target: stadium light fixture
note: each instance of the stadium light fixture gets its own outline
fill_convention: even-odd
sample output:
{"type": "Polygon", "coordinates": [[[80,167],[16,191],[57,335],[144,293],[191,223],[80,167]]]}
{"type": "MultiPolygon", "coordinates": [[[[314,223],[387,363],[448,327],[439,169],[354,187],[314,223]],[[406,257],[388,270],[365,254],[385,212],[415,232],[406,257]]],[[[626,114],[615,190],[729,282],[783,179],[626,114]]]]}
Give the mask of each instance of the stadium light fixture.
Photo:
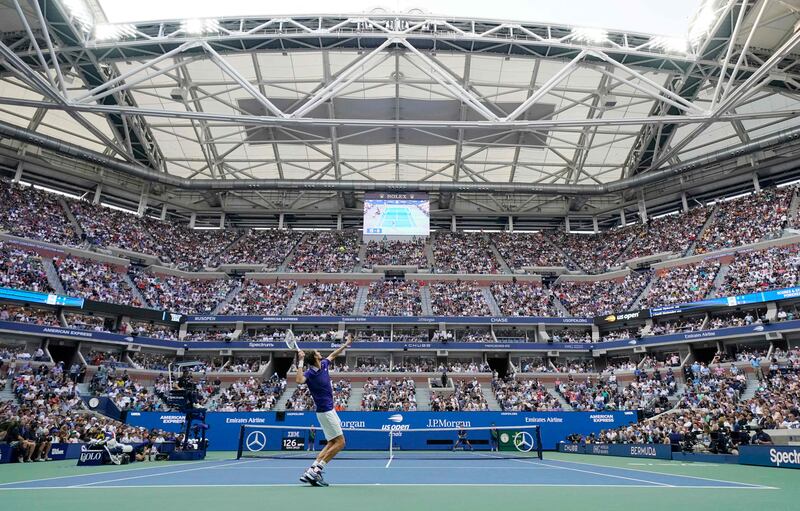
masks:
{"type": "Polygon", "coordinates": [[[657,37],[653,39],[652,46],[660,48],[669,53],[675,53],[686,54],[689,48],[688,40],[680,37],[657,37]]]}
{"type": "Polygon", "coordinates": [[[694,45],[698,44],[708,33],[716,20],[717,16],[715,8],[715,0],[706,0],[689,23],[689,29],[688,34],[689,40],[694,45]]]}
{"type": "Polygon", "coordinates": [[[608,40],[608,34],[606,30],[598,28],[582,27],[572,28],[572,38],[589,43],[600,43],[608,40]]]}
{"type": "Polygon", "coordinates": [[[94,27],[94,35],[96,40],[101,41],[113,41],[122,39],[126,37],[131,37],[135,35],[136,31],[134,25],[130,24],[99,24],[94,27]]]}
{"type": "Polygon", "coordinates": [[[94,18],[85,0],[62,0],[61,3],[73,19],[76,20],[83,30],[90,33],[94,23],[94,18]]]}
{"type": "Polygon", "coordinates": [[[182,30],[186,33],[192,35],[200,35],[208,33],[218,32],[220,28],[218,20],[214,19],[187,19],[182,22],[182,30]]]}

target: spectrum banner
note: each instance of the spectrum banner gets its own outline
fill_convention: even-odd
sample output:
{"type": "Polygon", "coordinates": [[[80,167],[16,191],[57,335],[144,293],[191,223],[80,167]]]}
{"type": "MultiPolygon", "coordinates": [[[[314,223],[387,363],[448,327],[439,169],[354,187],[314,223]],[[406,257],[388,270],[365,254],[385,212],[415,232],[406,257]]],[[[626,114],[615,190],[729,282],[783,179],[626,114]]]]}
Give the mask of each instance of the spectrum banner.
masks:
{"type": "Polygon", "coordinates": [[[750,445],[746,446],[741,446],[739,452],[739,464],[764,466],[771,467],[800,469],[800,446],[784,446],[762,445],[750,445]]]}
{"type": "MultiPolygon", "coordinates": [[[[395,434],[404,430],[427,428],[490,427],[494,422],[498,429],[511,429],[515,426],[528,425],[541,425],[543,449],[552,450],[569,435],[575,433],[588,434],[637,422],[637,411],[591,412],[469,412],[351,412],[339,412],[343,428],[381,429],[382,433],[367,433],[345,432],[349,449],[384,449],[390,432],[395,434]]],[[[307,427],[312,426],[319,428],[315,412],[280,412],[284,420],[278,421],[279,412],[208,412],[206,420],[208,427],[209,450],[233,451],[237,449],[241,425],[270,425],[307,427]]],[[[156,428],[174,432],[180,431],[184,424],[184,414],[169,412],[129,412],[126,421],[130,425],[149,429],[156,428]]],[[[477,438],[480,434],[488,440],[488,431],[471,433],[477,438]]],[[[317,442],[323,438],[322,431],[317,429],[317,442]]]]}

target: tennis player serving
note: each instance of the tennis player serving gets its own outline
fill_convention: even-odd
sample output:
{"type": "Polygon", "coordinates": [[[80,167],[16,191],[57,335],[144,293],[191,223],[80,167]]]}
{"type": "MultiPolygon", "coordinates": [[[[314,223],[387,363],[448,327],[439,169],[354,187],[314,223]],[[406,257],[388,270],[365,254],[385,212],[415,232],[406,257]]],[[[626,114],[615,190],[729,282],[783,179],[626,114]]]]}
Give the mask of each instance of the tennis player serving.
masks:
{"type": "Polygon", "coordinates": [[[298,349],[298,369],[296,375],[296,384],[307,384],[315,405],[317,418],[327,442],[312,465],[305,472],[299,480],[316,486],[328,486],[323,477],[323,471],[327,463],[335,457],[346,445],[341,426],[341,422],[334,408],[333,391],[329,371],[329,365],[353,343],[352,335],[348,334],[344,343],[324,360],[318,350],[314,350],[307,353],[298,349]],[[308,366],[304,373],[304,366],[308,366]]]}

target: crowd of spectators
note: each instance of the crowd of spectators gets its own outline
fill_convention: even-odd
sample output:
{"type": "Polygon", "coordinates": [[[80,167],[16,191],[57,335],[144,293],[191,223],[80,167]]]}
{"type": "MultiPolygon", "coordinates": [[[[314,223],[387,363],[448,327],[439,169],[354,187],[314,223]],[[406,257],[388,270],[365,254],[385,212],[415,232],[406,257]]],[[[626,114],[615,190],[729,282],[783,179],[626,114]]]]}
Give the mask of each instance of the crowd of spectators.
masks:
{"type": "Polygon", "coordinates": [[[30,323],[42,326],[60,326],[60,322],[54,311],[50,309],[41,309],[0,303],[0,321],[7,321],[25,323],[30,323]]]}
{"type": "Polygon", "coordinates": [[[414,380],[410,378],[371,378],[366,381],[363,388],[363,394],[361,404],[361,411],[416,411],[417,407],[416,398],[416,390],[414,380]]]}
{"type": "Polygon", "coordinates": [[[433,243],[434,269],[435,273],[455,273],[486,274],[499,272],[499,264],[491,248],[491,244],[485,235],[481,233],[472,233],[441,231],[437,231],[433,243]]]}
{"type": "Polygon", "coordinates": [[[4,287],[49,293],[52,289],[48,281],[46,272],[39,256],[33,253],[17,249],[0,241],[0,287],[4,287]]]}
{"type": "Polygon", "coordinates": [[[157,339],[178,339],[178,333],[174,327],[164,324],[158,324],[153,322],[135,321],[128,323],[121,323],[119,333],[126,335],[132,335],[157,339]]]}
{"type": "Polygon", "coordinates": [[[763,250],[756,250],[737,253],[719,290],[718,295],[723,296],[734,296],[765,291],[771,289],[777,289],[793,287],[798,285],[800,272],[800,245],[794,245],[774,247],[763,250]]]}
{"type": "Polygon", "coordinates": [[[618,261],[625,250],[637,234],[633,229],[620,228],[594,234],[567,233],[560,231],[549,231],[554,244],[560,248],[573,261],[585,271],[589,273],[603,273],[618,265],[618,261]]]}
{"type": "Polygon", "coordinates": [[[67,326],[78,329],[99,332],[105,331],[105,320],[103,317],[99,316],[85,314],[71,313],[65,313],[64,316],[67,326]]]}
{"type": "Polygon", "coordinates": [[[54,257],[53,262],[65,292],[69,295],[102,302],[121,304],[137,307],[145,306],[122,277],[123,268],[118,268],[102,262],[66,256],[67,257],[54,257]]]}
{"type": "MultiPolygon", "coordinates": [[[[286,409],[298,411],[315,410],[313,399],[307,385],[301,384],[295,390],[290,398],[286,401],[286,409]]],[[[334,396],[334,408],[338,411],[342,411],[347,409],[347,404],[352,391],[352,383],[346,379],[332,380],[332,385],[334,396]]]]}
{"type": "Polygon", "coordinates": [[[149,223],[144,219],[133,213],[94,204],[81,200],[69,201],[70,210],[81,226],[87,241],[95,245],[106,247],[114,247],[129,251],[157,256],[161,254],[153,238],[149,235],[150,229],[159,225],[155,223],[149,223]]]}
{"type": "Polygon", "coordinates": [[[694,318],[679,319],[668,321],[654,321],[649,333],[643,335],[666,335],[685,332],[699,331],[702,327],[705,321],[705,317],[692,317],[694,318]]]}
{"type": "Polygon", "coordinates": [[[521,269],[528,267],[566,267],[570,270],[574,267],[561,251],[553,245],[548,236],[543,233],[513,233],[505,232],[491,235],[490,239],[497,249],[500,255],[510,268],[521,269]]]}
{"type": "Polygon", "coordinates": [[[235,328],[207,328],[198,330],[188,331],[182,340],[190,342],[222,342],[234,340],[235,328]]]}
{"type": "Polygon", "coordinates": [[[169,355],[160,353],[140,352],[135,352],[128,355],[137,368],[147,370],[159,371],[163,372],[168,370],[171,363],[175,363],[176,361],[174,353],[169,355]]]}
{"type": "Polygon", "coordinates": [[[656,272],[656,276],[646,296],[641,300],[640,305],[647,308],[693,302],[705,299],[710,291],[720,268],[720,262],[716,258],[692,264],[662,269],[656,272]]]}
{"type": "Polygon", "coordinates": [[[424,238],[412,239],[414,240],[369,241],[366,246],[366,252],[365,259],[363,263],[363,268],[372,268],[377,265],[415,266],[419,269],[425,269],[431,267],[425,251],[426,243],[424,238]]]}
{"type": "Polygon", "coordinates": [[[640,224],[629,228],[635,230],[635,235],[631,243],[625,251],[624,256],[626,260],[638,258],[668,252],[684,256],[696,239],[709,216],[709,208],[698,206],[686,212],[657,218],[652,218],[645,224],[640,224]]]}
{"type": "Polygon", "coordinates": [[[555,343],[590,343],[593,341],[591,331],[586,329],[564,327],[559,329],[551,330],[547,331],[551,341],[555,343]]]}
{"type": "Polygon", "coordinates": [[[354,230],[309,232],[302,241],[298,243],[288,267],[289,271],[306,273],[323,272],[331,273],[340,272],[352,272],[358,261],[360,238],[359,232],[354,230]]]}
{"type": "Polygon", "coordinates": [[[57,195],[38,190],[31,186],[16,185],[0,179],[0,231],[6,231],[21,237],[49,242],[60,245],[78,245],[80,241],[78,234],[66,216],[57,195]]]}
{"type": "Polygon", "coordinates": [[[430,398],[431,411],[484,411],[489,409],[488,404],[484,395],[480,384],[476,378],[471,380],[457,380],[453,381],[455,389],[453,393],[432,392],[430,398]]]}
{"type": "Polygon", "coordinates": [[[610,280],[588,281],[561,281],[553,289],[554,296],[565,306],[571,316],[582,317],[600,316],[615,312],[627,310],[644,290],[650,276],[649,272],[632,272],[623,278],[610,280]]]}
{"type": "Polygon", "coordinates": [[[557,411],[562,409],[557,397],[549,393],[545,387],[536,379],[517,379],[509,377],[504,379],[493,379],[492,386],[495,396],[503,411],[557,411]]]}
{"type": "Polygon", "coordinates": [[[793,190],[789,188],[770,188],[754,194],[717,203],[713,218],[695,247],[695,253],[706,253],[714,250],[727,249],[757,242],[764,239],[779,237],[786,223],[793,190]]]}
{"type": "Polygon", "coordinates": [[[524,282],[514,281],[514,282],[492,283],[491,292],[503,316],[528,316],[557,317],[561,315],[552,302],[551,292],[535,282],[524,282]]]}
{"type": "Polygon", "coordinates": [[[732,327],[736,327],[754,325],[760,325],[764,323],[765,315],[765,311],[761,310],[749,310],[716,315],[712,316],[709,320],[706,329],[709,330],[732,327]]]}
{"type": "Polygon", "coordinates": [[[227,247],[239,237],[239,233],[232,229],[195,229],[175,223],[166,222],[149,218],[143,218],[148,225],[148,233],[156,244],[157,253],[163,261],[174,266],[175,268],[186,271],[201,271],[211,266],[211,262],[227,247]]]}
{"type": "Polygon", "coordinates": [[[108,365],[100,365],[90,384],[90,389],[97,395],[107,395],[120,410],[145,411],[159,411],[168,409],[155,394],[144,386],[130,378],[126,371],[120,372],[108,365]]]}
{"type": "Polygon", "coordinates": [[[270,230],[254,230],[249,232],[232,246],[219,254],[217,261],[218,265],[233,264],[257,264],[266,269],[277,269],[283,262],[301,238],[302,234],[296,231],[272,229],[270,230]]]}
{"type": "Polygon", "coordinates": [[[279,315],[284,311],[297,288],[297,282],[292,280],[279,280],[268,282],[253,280],[246,280],[239,291],[227,304],[221,312],[222,314],[241,315],[279,315]]]}
{"type": "Polygon", "coordinates": [[[218,304],[224,300],[236,283],[230,279],[197,279],[189,280],[164,274],[155,274],[137,271],[134,275],[134,282],[140,292],[152,307],[182,314],[208,314],[214,311],[218,304]]]}
{"type": "Polygon", "coordinates": [[[546,358],[540,357],[523,357],[525,358],[520,358],[517,364],[514,365],[517,372],[525,373],[538,372],[553,372],[554,370],[546,358]]]}
{"type": "Polygon", "coordinates": [[[490,316],[491,312],[483,294],[483,289],[475,282],[457,281],[434,282],[429,285],[433,315],[438,316],[490,316]]]}
{"type": "Polygon", "coordinates": [[[226,388],[207,394],[200,404],[211,411],[228,412],[239,412],[268,411],[274,408],[286,388],[286,380],[275,374],[264,380],[253,377],[237,380],[226,388]]]}
{"type": "Polygon", "coordinates": [[[370,283],[364,313],[371,316],[422,316],[422,303],[420,289],[420,283],[416,281],[404,281],[384,280],[370,283]]]}
{"type": "Polygon", "coordinates": [[[305,286],[301,298],[293,310],[294,315],[318,315],[345,316],[352,315],[358,291],[358,286],[350,281],[332,282],[316,281],[305,286]]]}
{"type": "Polygon", "coordinates": [[[566,381],[557,380],[555,384],[556,390],[570,405],[575,411],[630,410],[639,409],[644,411],[649,415],[661,413],[671,408],[669,397],[677,391],[677,382],[671,369],[663,376],[657,369],[650,375],[636,368],[634,380],[624,387],[617,382],[616,374],[612,371],[596,378],[588,377],[581,381],[576,380],[570,375],[566,381]]]}

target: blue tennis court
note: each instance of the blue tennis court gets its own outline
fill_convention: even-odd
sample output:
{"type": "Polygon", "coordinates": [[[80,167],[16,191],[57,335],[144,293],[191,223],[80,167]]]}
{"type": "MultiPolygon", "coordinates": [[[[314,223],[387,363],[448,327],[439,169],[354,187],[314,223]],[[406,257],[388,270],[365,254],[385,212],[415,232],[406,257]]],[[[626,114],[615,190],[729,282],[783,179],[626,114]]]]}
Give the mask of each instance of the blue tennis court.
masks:
{"type": "Polygon", "coordinates": [[[409,229],[415,227],[416,224],[412,217],[408,208],[404,207],[387,207],[381,216],[380,225],[382,229],[409,229]]]}

